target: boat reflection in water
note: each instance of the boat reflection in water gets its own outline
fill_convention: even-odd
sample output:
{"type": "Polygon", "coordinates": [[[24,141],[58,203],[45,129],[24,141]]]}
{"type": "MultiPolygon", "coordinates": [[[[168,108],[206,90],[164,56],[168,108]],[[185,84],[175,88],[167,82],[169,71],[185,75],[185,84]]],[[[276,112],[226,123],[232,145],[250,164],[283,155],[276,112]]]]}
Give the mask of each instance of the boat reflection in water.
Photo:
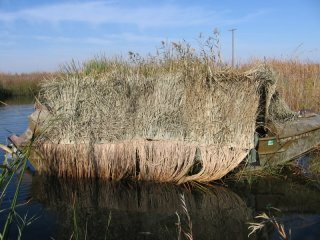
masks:
{"type": "Polygon", "coordinates": [[[239,196],[233,192],[223,187],[209,187],[204,191],[187,189],[169,184],[159,184],[143,182],[109,182],[94,180],[81,180],[50,178],[36,175],[33,180],[32,193],[35,200],[43,204],[47,208],[57,212],[59,225],[56,239],[69,239],[76,228],[79,235],[88,239],[178,239],[178,213],[182,229],[189,233],[189,223],[182,207],[181,197],[182,193],[191,218],[193,239],[247,239],[248,232],[246,223],[250,217],[250,210],[239,196]],[[74,216],[77,220],[75,226],[74,216]]]}

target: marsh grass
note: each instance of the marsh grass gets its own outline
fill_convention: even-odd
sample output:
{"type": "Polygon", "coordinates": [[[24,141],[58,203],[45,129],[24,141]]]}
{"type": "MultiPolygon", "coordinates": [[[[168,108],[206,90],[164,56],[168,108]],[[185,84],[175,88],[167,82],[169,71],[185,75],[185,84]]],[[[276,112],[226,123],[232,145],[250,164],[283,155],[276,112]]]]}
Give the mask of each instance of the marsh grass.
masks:
{"type": "Polygon", "coordinates": [[[287,178],[293,179],[297,179],[300,174],[295,175],[292,168],[296,169],[298,167],[294,167],[293,163],[289,163],[281,165],[271,165],[262,167],[260,166],[249,166],[247,162],[244,161],[233,171],[228,174],[222,179],[223,183],[228,185],[229,183],[232,185],[238,183],[243,183],[252,186],[256,183],[260,181],[265,179],[276,180],[287,180],[287,178]]]}
{"type": "Polygon", "coordinates": [[[285,226],[278,217],[275,216],[275,212],[281,212],[278,208],[269,207],[268,212],[269,213],[262,212],[262,213],[255,216],[256,222],[251,222],[247,224],[249,225],[248,229],[250,232],[248,235],[248,237],[254,233],[261,230],[269,225],[270,225],[275,229],[278,234],[280,239],[285,240],[290,240],[291,238],[291,229],[286,229],[285,226]]]}
{"type": "Polygon", "coordinates": [[[296,159],[291,161],[284,164],[262,166],[248,166],[245,162],[238,166],[234,171],[227,175],[223,180],[227,182],[243,182],[250,185],[254,183],[264,179],[284,180],[290,179],[293,181],[305,184],[312,179],[307,177],[305,174],[305,170],[297,164],[296,159]]]}
{"type": "Polygon", "coordinates": [[[233,181],[237,182],[242,181],[246,182],[250,185],[254,182],[259,180],[260,179],[270,178],[270,177],[274,178],[281,177],[281,173],[280,175],[281,170],[279,168],[273,167],[268,167],[256,169],[253,167],[247,166],[249,167],[244,167],[242,166],[234,172],[227,176],[226,175],[226,180],[229,181],[233,181]]]}
{"type": "Polygon", "coordinates": [[[176,212],[177,220],[176,227],[177,225],[177,232],[178,234],[177,239],[179,240],[183,239],[182,236],[183,236],[188,240],[193,240],[192,222],[191,217],[189,213],[188,208],[186,202],[185,196],[182,194],[179,195],[181,204],[182,214],[179,215],[178,211],[176,212]]]}
{"type": "Polygon", "coordinates": [[[285,61],[277,60],[273,60],[269,62],[275,70],[279,72],[279,82],[278,87],[279,91],[285,100],[290,106],[293,109],[297,111],[303,109],[310,109],[317,112],[320,112],[320,64],[311,62],[303,62],[296,60],[285,61]]]}
{"type": "Polygon", "coordinates": [[[55,74],[53,73],[37,72],[35,73],[12,74],[6,73],[0,73],[0,99],[3,99],[11,97],[28,96],[32,96],[32,97],[37,95],[40,89],[40,82],[49,77],[55,74]]]}
{"type": "MultiPolygon", "coordinates": [[[[89,230],[91,232],[95,230],[96,229],[88,229],[88,219],[81,219],[82,215],[79,213],[84,209],[79,208],[77,205],[76,199],[77,199],[75,195],[73,195],[73,199],[72,212],[73,210],[72,217],[73,215],[72,220],[73,229],[71,234],[69,240],[83,240],[90,239],[88,235],[89,230]],[[86,221],[85,222],[85,223],[82,222],[86,221]]],[[[108,240],[109,228],[111,223],[112,217],[112,211],[110,211],[108,215],[108,216],[104,232],[104,240],[108,240]]]]}
{"type": "Polygon", "coordinates": [[[309,109],[316,112],[320,112],[320,63],[309,61],[304,61],[297,59],[268,59],[264,61],[258,59],[254,59],[248,63],[241,66],[243,68],[247,69],[258,63],[264,63],[270,66],[274,69],[278,76],[278,80],[277,89],[285,101],[289,106],[292,110],[298,111],[302,109],[309,109]]]}
{"type": "Polygon", "coordinates": [[[13,224],[14,223],[18,230],[18,239],[21,239],[23,232],[26,227],[34,222],[38,218],[35,216],[28,217],[28,215],[21,216],[16,210],[19,206],[25,204],[18,204],[18,198],[22,182],[23,177],[26,167],[30,150],[30,146],[28,146],[21,151],[19,150],[15,152],[11,149],[3,145],[0,145],[0,148],[8,154],[12,154],[12,160],[7,160],[7,154],[5,157],[4,164],[2,167],[0,177],[0,188],[1,192],[0,201],[0,207],[9,190],[9,186],[13,181],[17,180],[17,184],[9,209],[2,209],[1,207],[0,213],[7,214],[5,222],[0,234],[0,239],[4,240],[9,238],[9,231],[13,224]]]}

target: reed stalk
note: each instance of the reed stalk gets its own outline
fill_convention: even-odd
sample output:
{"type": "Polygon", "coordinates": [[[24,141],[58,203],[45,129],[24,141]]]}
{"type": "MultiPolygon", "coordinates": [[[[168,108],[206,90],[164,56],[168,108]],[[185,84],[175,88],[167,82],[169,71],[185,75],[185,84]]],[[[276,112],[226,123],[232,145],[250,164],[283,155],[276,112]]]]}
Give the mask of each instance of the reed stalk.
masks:
{"type": "Polygon", "coordinates": [[[45,129],[37,139],[37,150],[42,159],[38,161],[39,170],[53,175],[75,177],[96,177],[114,180],[129,178],[165,182],[183,183],[189,181],[207,182],[219,179],[235,168],[246,156],[253,146],[252,137],[254,133],[259,100],[259,88],[264,84],[270,86],[269,92],[270,98],[274,91],[273,86],[276,81],[273,72],[268,67],[260,66],[245,72],[223,66],[221,61],[217,59],[213,50],[209,48],[209,52],[202,51],[198,53],[186,42],[167,44],[163,42],[163,47],[157,55],[144,58],[135,53],[131,53],[130,61],[120,58],[111,59],[105,58],[91,60],[79,66],[73,63],[65,67],[65,73],[50,79],[43,83],[39,101],[47,109],[48,117],[42,127],[45,129]]]}
{"type": "Polygon", "coordinates": [[[26,165],[28,160],[27,159],[24,155],[19,155],[15,161],[9,165],[9,170],[5,170],[1,173],[0,180],[1,178],[1,183],[4,183],[4,187],[1,194],[0,200],[2,201],[10,183],[13,179],[15,175],[17,170],[20,169],[17,186],[10,206],[8,215],[1,234],[1,239],[6,239],[8,238],[8,234],[9,228],[13,220],[14,215],[17,215],[15,211],[17,204],[17,199],[19,194],[23,176],[25,171],[26,165]]]}

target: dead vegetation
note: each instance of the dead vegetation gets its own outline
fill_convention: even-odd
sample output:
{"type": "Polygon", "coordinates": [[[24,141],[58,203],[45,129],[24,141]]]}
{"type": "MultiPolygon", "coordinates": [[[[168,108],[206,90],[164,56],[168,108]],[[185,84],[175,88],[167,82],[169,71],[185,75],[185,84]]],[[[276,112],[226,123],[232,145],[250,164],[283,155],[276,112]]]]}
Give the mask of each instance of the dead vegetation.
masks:
{"type": "Polygon", "coordinates": [[[309,109],[316,112],[320,112],[320,63],[316,62],[307,61],[303,61],[298,59],[268,59],[264,61],[258,60],[260,59],[255,59],[246,64],[240,66],[244,69],[249,69],[253,66],[259,64],[264,63],[271,67],[277,74],[277,90],[289,107],[295,111],[298,111],[302,109],[309,109]]]}
{"type": "Polygon", "coordinates": [[[188,181],[208,182],[222,177],[237,166],[245,157],[253,146],[253,138],[259,101],[259,93],[261,86],[272,86],[276,80],[273,73],[267,66],[261,66],[246,72],[223,66],[219,60],[209,54],[214,54],[212,48],[207,55],[205,50],[198,53],[186,43],[177,43],[169,44],[163,43],[163,47],[157,55],[144,58],[132,52],[130,60],[101,58],[92,60],[80,66],[73,64],[66,66],[64,74],[47,80],[42,86],[40,101],[52,114],[37,141],[39,153],[42,158],[38,163],[40,171],[61,176],[84,177],[98,177],[116,180],[125,178],[182,183],[188,181]]]}
{"type": "Polygon", "coordinates": [[[40,82],[44,80],[42,79],[48,78],[54,75],[54,73],[50,73],[42,72],[16,74],[8,73],[1,73],[0,71],[0,99],[3,99],[11,97],[29,96],[33,96],[32,97],[37,95],[39,90],[40,90],[40,82]]]}

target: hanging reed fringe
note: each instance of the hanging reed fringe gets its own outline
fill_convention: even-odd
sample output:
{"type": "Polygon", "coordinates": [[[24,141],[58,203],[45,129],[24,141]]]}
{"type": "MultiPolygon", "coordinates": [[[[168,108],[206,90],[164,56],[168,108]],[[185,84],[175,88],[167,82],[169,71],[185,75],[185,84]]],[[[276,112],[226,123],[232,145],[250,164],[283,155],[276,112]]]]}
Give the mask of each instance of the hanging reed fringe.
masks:
{"type": "MultiPolygon", "coordinates": [[[[42,132],[36,140],[36,149],[41,158],[38,162],[39,171],[59,176],[84,177],[96,177],[114,180],[129,178],[154,181],[182,183],[190,181],[208,182],[222,177],[239,165],[253,147],[253,139],[259,102],[259,92],[263,85],[268,87],[270,94],[276,81],[272,71],[264,66],[245,72],[220,66],[206,57],[195,55],[187,47],[184,54],[180,48],[178,55],[156,59],[152,58],[132,63],[122,60],[102,59],[90,62],[80,68],[70,67],[67,72],[58,77],[49,79],[43,84],[40,99],[41,104],[47,108],[49,114],[42,126],[42,132]]],[[[270,105],[270,96],[266,102],[270,105]]]]}
{"type": "Polygon", "coordinates": [[[219,179],[232,170],[243,160],[248,153],[248,150],[238,149],[233,147],[214,145],[198,147],[196,144],[190,144],[182,142],[164,141],[141,141],[123,141],[119,143],[107,143],[95,144],[92,150],[88,144],[41,144],[37,150],[44,156],[42,158],[38,158],[37,167],[40,172],[45,172],[63,177],[72,176],[77,178],[86,177],[92,177],[107,178],[113,180],[119,180],[130,177],[140,180],[146,180],[162,182],[172,182],[183,183],[189,181],[207,182],[219,179]],[[196,150],[198,148],[202,154],[201,159],[201,171],[192,175],[192,168],[195,164],[196,150]]]}

